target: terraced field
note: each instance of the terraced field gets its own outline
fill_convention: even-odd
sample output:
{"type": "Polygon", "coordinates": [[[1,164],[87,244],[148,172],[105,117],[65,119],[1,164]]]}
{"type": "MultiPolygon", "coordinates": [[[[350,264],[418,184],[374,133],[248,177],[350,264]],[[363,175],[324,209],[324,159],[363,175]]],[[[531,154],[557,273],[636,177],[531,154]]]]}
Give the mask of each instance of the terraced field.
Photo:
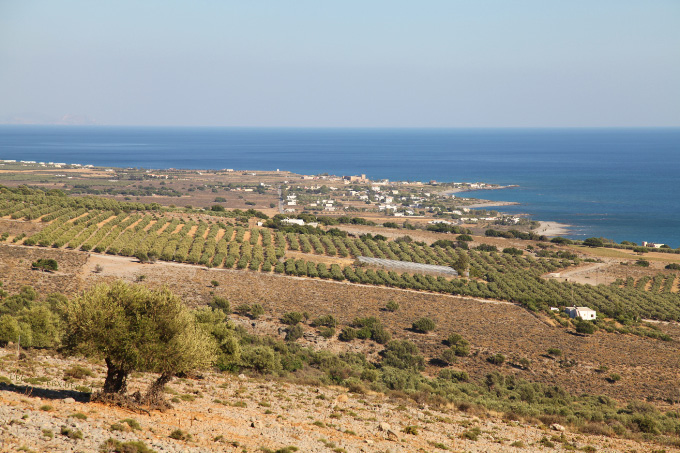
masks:
{"type": "Polygon", "coordinates": [[[680,298],[670,277],[653,278],[651,284],[636,282],[592,286],[541,279],[542,275],[577,264],[573,259],[536,257],[529,253],[517,254],[468,250],[451,241],[436,242],[429,246],[425,243],[399,239],[385,240],[367,236],[355,237],[319,230],[303,233],[251,226],[210,212],[202,215],[187,215],[162,209],[158,206],[118,202],[104,198],[50,196],[39,191],[3,189],[0,199],[0,217],[45,226],[26,237],[3,235],[5,241],[31,246],[77,250],[140,258],[141,262],[155,259],[206,266],[210,268],[239,269],[334,280],[502,300],[521,303],[531,310],[549,310],[549,306],[587,305],[606,315],[622,321],[640,318],[680,320],[680,298]],[[363,257],[425,265],[452,266],[464,262],[472,278],[450,278],[412,271],[401,273],[355,262],[348,264],[318,260],[319,257],[349,259],[363,257]]]}

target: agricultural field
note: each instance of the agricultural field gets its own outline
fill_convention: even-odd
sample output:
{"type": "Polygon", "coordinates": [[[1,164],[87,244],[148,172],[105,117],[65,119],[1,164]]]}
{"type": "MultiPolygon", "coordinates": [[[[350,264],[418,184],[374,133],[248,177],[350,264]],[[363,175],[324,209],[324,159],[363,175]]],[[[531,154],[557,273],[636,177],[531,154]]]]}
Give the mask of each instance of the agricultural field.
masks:
{"type": "Polygon", "coordinates": [[[353,237],[337,229],[308,228],[300,229],[274,224],[275,228],[253,226],[255,218],[237,218],[215,213],[188,215],[153,204],[127,203],[96,197],[66,197],[31,192],[27,194],[5,190],[0,201],[0,217],[42,226],[40,230],[11,237],[5,232],[0,237],[4,242],[55,249],[66,249],[133,257],[143,262],[159,260],[200,265],[210,268],[238,269],[333,280],[509,301],[521,304],[533,311],[548,311],[550,306],[587,305],[624,324],[642,318],[680,321],[680,300],[674,274],[666,277],[650,277],[653,283],[625,281],[610,285],[586,285],[540,278],[546,274],[567,269],[581,262],[574,253],[537,250],[504,249],[512,252],[502,253],[494,246],[475,250],[449,239],[441,239],[429,245],[403,237],[390,240],[386,237],[367,235],[353,237]],[[469,273],[469,278],[448,278],[444,276],[389,270],[374,266],[328,262],[318,257],[353,260],[359,256],[433,265],[450,266],[469,273]]]}
{"type": "MultiPolygon", "coordinates": [[[[453,233],[374,227],[360,234],[349,234],[342,225],[320,223],[318,227],[288,225],[255,211],[221,212],[165,207],[157,204],[127,203],[99,197],[71,197],[31,190],[4,190],[0,199],[0,269],[4,301],[31,296],[29,304],[53,304],[76,295],[100,283],[124,281],[155,288],[167,287],[201,316],[215,317],[215,298],[229,303],[228,335],[238,335],[244,354],[238,361],[220,364],[223,370],[349,387],[358,392],[381,392],[421,404],[443,404],[441,398],[484,415],[501,414],[510,420],[529,419],[561,422],[578,432],[620,433],[644,441],[654,429],[672,444],[676,408],[680,397],[677,388],[679,330],[674,320],[678,313],[677,272],[597,260],[548,243],[472,236],[462,229],[453,233]],[[359,256],[413,263],[449,266],[470,274],[466,278],[407,272],[357,264],[359,256]],[[415,372],[384,365],[389,341],[409,340],[422,356],[415,372]],[[594,333],[580,332],[578,323],[548,307],[575,304],[596,307],[599,315],[594,333]],[[547,277],[599,266],[613,269],[617,277],[607,284],[582,284],[547,277]],[[274,358],[261,370],[253,350],[274,358]],[[49,272],[35,265],[41,261],[58,263],[58,269],[49,272]],[[640,322],[639,316],[658,322],[640,322]]],[[[44,348],[38,325],[35,337],[24,336],[44,348]]],[[[31,325],[24,310],[18,315],[25,329],[31,325]]]]}

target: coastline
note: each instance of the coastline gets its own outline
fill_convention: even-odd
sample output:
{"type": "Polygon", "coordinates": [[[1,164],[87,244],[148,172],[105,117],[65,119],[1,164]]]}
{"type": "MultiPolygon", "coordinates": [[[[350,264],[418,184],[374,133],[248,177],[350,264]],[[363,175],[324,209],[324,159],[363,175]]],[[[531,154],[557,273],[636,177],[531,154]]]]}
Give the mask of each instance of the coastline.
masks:
{"type": "Polygon", "coordinates": [[[479,203],[474,203],[465,205],[461,205],[461,207],[469,208],[473,209],[478,208],[484,208],[502,206],[519,205],[519,202],[501,201],[493,201],[488,200],[484,201],[480,201],[479,203]]]}
{"type": "Polygon", "coordinates": [[[483,190],[499,190],[518,187],[520,185],[512,184],[510,185],[500,186],[493,186],[474,188],[475,189],[465,187],[459,188],[452,188],[439,192],[439,194],[444,196],[453,195],[458,193],[471,192],[483,190]]]}
{"type": "Polygon", "coordinates": [[[537,234],[552,237],[560,236],[564,235],[569,234],[571,225],[550,221],[539,221],[540,226],[533,230],[537,234]]]}

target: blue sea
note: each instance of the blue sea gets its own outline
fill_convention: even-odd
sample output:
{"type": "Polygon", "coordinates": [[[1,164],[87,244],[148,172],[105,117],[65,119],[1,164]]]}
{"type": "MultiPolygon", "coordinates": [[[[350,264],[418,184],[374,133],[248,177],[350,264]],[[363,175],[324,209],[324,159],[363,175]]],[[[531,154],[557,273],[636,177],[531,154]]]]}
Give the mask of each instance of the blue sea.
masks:
{"type": "Polygon", "coordinates": [[[340,175],[365,173],[373,179],[484,182],[520,186],[512,189],[474,192],[468,195],[493,200],[516,201],[521,205],[501,207],[503,212],[528,213],[536,220],[551,220],[573,225],[569,238],[600,236],[617,240],[664,242],[674,247],[680,246],[680,129],[287,129],[265,128],[182,128],[18,126],[0,126],[0,159],[47,161],[123,167],[161,168],[283,170],[306,174],[328,173],[340,175]]]}

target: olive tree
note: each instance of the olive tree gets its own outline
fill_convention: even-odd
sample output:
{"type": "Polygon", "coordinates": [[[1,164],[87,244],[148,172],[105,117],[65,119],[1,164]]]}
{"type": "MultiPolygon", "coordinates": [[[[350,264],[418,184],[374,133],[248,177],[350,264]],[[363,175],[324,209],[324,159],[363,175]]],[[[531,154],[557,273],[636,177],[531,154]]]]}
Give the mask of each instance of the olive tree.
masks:
{"type": "Polygon", "coordinates": [[[101,284],[70,301],[66,312],[67,324],[66,348],[72,352],[103,359],[107,366],[107,374],[101,396],[124,395],[127,389],[127,380],[130,373],[136,371],[159,373],[160,377],[150,385],[145,395],[137,397],[138,402],[163,406],[162,389],[176,374],[190,371],[211,365],[215,358],[215,344],[209,334],[197,324],[195,319],[181,299],[166,289],[152,290],[140,285],[132,285],[119,281],[112,284],[101,284]]]}

